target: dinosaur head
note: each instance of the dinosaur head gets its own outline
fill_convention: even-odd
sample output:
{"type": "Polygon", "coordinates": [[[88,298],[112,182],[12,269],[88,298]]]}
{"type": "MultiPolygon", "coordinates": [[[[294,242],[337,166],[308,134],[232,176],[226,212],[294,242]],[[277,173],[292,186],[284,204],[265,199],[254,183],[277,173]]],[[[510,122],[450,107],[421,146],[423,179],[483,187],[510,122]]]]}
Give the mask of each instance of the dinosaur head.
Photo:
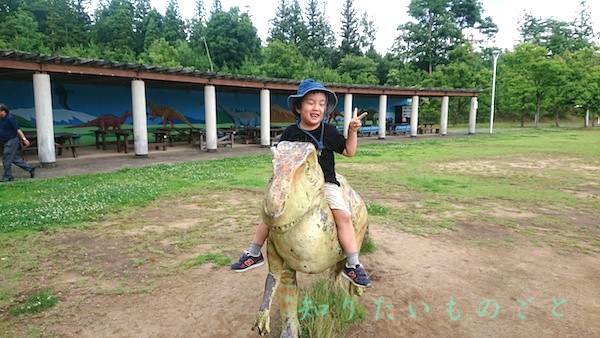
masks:
{"type": "Polygon", "coordinates": [[[273,159],[273,176],[269,184],[264,205],[264,212],[265,222],[277,230],[284,231],[297,219],[307,212],[310,207],[319,201],[319,194],[322,194],[322,188],[324,181],[324,177],[318,161],[315,148],[311,143],[282,141],[276,147],[272,147],[273,159]]]}

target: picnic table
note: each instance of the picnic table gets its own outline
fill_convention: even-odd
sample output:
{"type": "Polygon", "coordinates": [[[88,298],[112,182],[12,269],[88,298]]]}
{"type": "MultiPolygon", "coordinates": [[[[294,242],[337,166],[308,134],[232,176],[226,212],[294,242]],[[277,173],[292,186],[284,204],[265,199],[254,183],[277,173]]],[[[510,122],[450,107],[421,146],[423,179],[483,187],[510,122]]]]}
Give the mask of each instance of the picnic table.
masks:
{"type": "MultiPolygon", "coordinates": [[[[250,127],[248,126],[237,130],[237,134],[241,136],[242,139],[245,144],[253,143],[254,144],[261,144],[261,131],[260,127],[250,127]]],[[[270,129],[270,138],[271,144],[278,141],[286,127],[274,127],[270,129]]]]}
{"type": "MultiPolygon", "coordinates": [[[[74,158],[78,156],[76,149],[81,146],[79,143],[80,135],[75,133],[57,133],[54,135],[55,143],[55,147],[59,156],[62,156],[63,149],[70,149],[74,158]]],[[[30,142],[30,145],[24,149],[31,150],[37,149],[37,133],[29,132],[23,133],[30,142]]]]}
{"type": "MultiPolygon", "coordinates": [[[[427,133],[433,134],[434,132],[434,127],[435,123],[425,122],[418,126],[418,133],[421,134],[429,134],[427,133]]],[[[435,133],[439,133],[439,128],[435,128],[435,133]]]]}

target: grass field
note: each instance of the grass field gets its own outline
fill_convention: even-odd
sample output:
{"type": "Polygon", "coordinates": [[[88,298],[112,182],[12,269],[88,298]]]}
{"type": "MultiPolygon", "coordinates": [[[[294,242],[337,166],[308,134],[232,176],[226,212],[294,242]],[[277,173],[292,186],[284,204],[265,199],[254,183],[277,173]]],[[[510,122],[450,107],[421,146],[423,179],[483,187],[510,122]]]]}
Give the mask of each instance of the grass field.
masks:
{"type": "MultiPolygon", "coordinates": [[[[77,313],[90,301],[109,314],[118,303],[124,308],[144,306],[168,290],[165,283],[197,278],[199,273],[211,271],[223,279],[222,284],[235,283],[224,267],[250,240],[263,190],[270,175],[271,158],[267,155],[122,170],[117,172],[18,182],[0,186],[0,331],[11,332],[16,336],[59,335],[68,332],[67,318],[76,318],[72,324],[80,329],[79,333],[111,335],[96,325],[94,331],[86,331],[86,317],[77,313]],[[46,311],[50,317],[37,314],[14,315],[15,311],[41,291],[57,296],[58,304],[46,311]],[[131,303],[113,302],[116,296],[128,297],[131,303]]],[[[525,248],[542,248],[566,257],[574,255],[596,260],[600,252],[600,129],[552,128],[528,129],[487,135],[362,145],[354,158],[337,158],[337,169],[368,202],[371,223],[381,232],[423,241],[441,240],[475,250],[515,250],[525,248]]],[[[375,236],[374,241],[378,248],[371,265],[392,249],[375,236]]],[[[367,320],[365,330],[387,330],[367,320]]],[[[258,281],[252,296],[259,293],[262,282],[258,281]]],[[[226,302],[228,295],[224,293],[222,307],[234,306],[226,302]]],[[[162,331],[150,328],[147,335],[162,331]]]]}

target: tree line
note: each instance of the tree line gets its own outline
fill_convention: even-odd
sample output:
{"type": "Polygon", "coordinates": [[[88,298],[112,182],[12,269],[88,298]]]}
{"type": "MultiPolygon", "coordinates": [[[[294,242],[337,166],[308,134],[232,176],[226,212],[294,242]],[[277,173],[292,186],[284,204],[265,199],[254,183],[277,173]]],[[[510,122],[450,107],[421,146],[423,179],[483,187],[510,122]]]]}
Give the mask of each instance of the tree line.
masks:
{"type": "MultiPolygon", "coordinates": [[[[407,10],[411,20],[398,26],[398,35],[393,45],[384,56],[375,50],[374,43],[377,37],[377,28],[367,12],[358,12],[352,0],[345,0],[338,18],[342,28],[335,33],[325,14],[325,2],[320,0],[279,0],[273,17],[270,21],[269,35],[264,46],[248,13],[236,7],[224,10],[219,0],[213,0],[207,13],[204,0],[195,0],[195,14],[188,21],[182,18],[177,0],[169,0],[164,15],[151,6],[149,0],[102,0],[91,11],[89,0],[5,0],[0,5],[0,48],[58,55],[211,70],[227,73],[297,79],[310,77],[327,82],[384,85],[481,89],[479,116],[483,121],[489,111],[491,80],[491,52],[500,48],[488,48],[498,30],[491,17],[485,15],[480,0],[411,0],[407,10]]],[[[597,36],[593,30],[590,11],[585,0],[580,3],[580,14],[570,22],[536,17],[524,12],[519,22],[521,41],[510,50],[503,50],[498,65],[496,101],[496,114],[499,118],[535,122],[548,115],[558,123],[567,114],[599,113],[600,87],[600,59],[597,36]]],[[[464,121],[468,113],[467,98],[451,100],[450,123],[464,121]]],[[[439,112],[440,99],[424,99],[421,108],[423,118],[434,120],[439,112]]]]}

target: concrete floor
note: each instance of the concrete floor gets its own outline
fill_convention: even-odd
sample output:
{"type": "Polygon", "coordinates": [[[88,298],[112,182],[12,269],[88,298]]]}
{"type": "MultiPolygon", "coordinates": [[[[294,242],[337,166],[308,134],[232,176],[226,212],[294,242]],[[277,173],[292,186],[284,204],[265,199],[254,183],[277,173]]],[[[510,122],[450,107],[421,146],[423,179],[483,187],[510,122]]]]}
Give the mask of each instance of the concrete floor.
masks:
{"type": "MultiPolygon", "coordinates": [[[[188,161],[222,159],[230,157],[269,153],[270,149],[254,144],[234,144],[233,148],[229,147],[220,148],[215,152],[200,151],[196,148],[186,144],[168,146],[166,151],[150,148],[148,157],[136,157],[131,148],[128,154],[116,152],[116,145],[108,145],[106,150],[99,150],[92,146],[78,148],[78,157],[73,158],[70,151],[64,151],[62,156],[56,156],[56,165],[52,167],[45,167],[36,169],[36,178],[46,178],[105,172],[110,172],[125,168],[141,167],[161,163],[179,163],[188,161]]],[[[438,138],[440,135],[420,135],[416,138],[402,135],[387,136],[385,140],[380,140],[375,137],[359,137],[359,145],[377,142],[408,142],[424,138],[438,138]]],[[[28,179],[30,174],[13,165],[13,173],[15,180],[28,179]]],[[[34,166],[39,166],[37,153],[29,151],[24,154],[24,159],[34,166]]],[[[450,137],[464,136],[464,133],[451,133],[450,137]]]]}

